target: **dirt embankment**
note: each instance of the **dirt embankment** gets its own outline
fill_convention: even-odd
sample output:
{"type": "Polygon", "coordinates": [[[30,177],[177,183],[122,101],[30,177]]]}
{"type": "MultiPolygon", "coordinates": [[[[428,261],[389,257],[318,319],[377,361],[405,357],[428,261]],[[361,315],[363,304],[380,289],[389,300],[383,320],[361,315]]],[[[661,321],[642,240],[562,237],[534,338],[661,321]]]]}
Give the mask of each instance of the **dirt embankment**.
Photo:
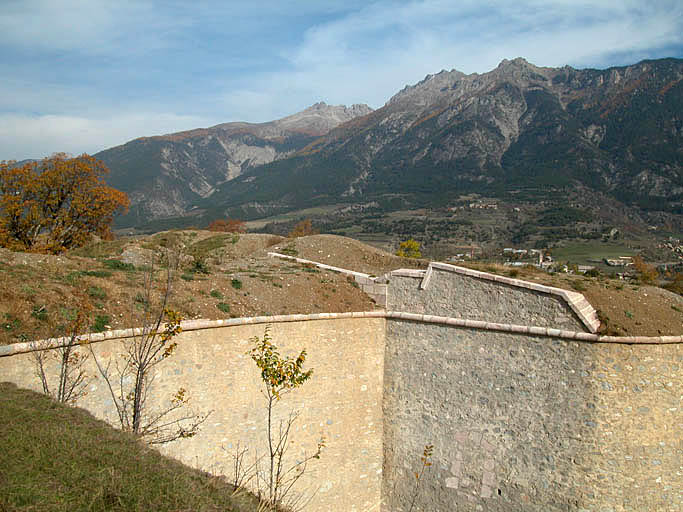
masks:
{"type": "MultiPolygon", "coordinates": [[[[88,303],[92,309],[90,324],[93,330],[116,329],[135,324],[145,306],[143,279],[152,257],[180,255],[180,263],[175,275],[170,305],[186,319],[236,317],[301,313],[367,311],[379,307],[345,275],[270,257],[267,252],[278,252],[378,276],[396,268],[425,268],[429,262],[398,257],[352,239],[333,235],[316,235],[292,240],[270,235],[252,234],[236,235],[199,231],[178,231],[98,243],[60,256],[49,256],[0,250],[0,344],[58,335],[77,309],[88,303]]],[[[683,331],[683,297],[659,288],[600,277],[594,278],[562,274],[549,274],[533,269],[513,269],[492,265],[474,265],[477,269],[516,277],[584,293],[593,306],[600,311],[606,333],[627,335],[680,335],[683,331]]],[[[159,287],[166,270],[157,266],[155,273],[159,287]]]]}

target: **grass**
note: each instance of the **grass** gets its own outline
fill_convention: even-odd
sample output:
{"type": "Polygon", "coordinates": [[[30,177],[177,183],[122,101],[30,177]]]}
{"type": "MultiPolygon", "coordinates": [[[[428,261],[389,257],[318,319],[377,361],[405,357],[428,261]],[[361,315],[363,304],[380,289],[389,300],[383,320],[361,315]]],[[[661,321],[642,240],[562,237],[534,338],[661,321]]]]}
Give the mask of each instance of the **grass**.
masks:
{"type": "Polygon", "coordinates": [[[0,436],[5,446],[0,455],[0,510],[62,512],[78,510],[103,511],[154,510],[159,512],[186,510],[201,511],[242,512],[258,510],[258,499],[244,491],[235,492],[232,486],[205,473],[189,468],[146,447],[130,435],[116,430],[82,410],[63,406],[40,394],[5,383],[0,383],[0,436]]]}
{"type": "Polygon", "coordinates": [[[605,243],[596,241],[592,242],[584,242],[568,243],[561,247],[555,247],[552,251],[553,258],[557,261],[569,261],[575,264],[586,264],[593,263],[597,260],[618,258],[620,256],[632,256],[636,254],[636,251],[624,245],[605,243]]]}
{"type": "Polygon", "coordinates": [[[112,319],[107,315],[96,315],[93,324],[91,328],[93,332],[102,332],[106,330],[108,325],[112,319]]]}
{"type": "Polygon", "coordinates": [[[108,268],[114,270],[118,270],[131,271],[135,270],[135,265],[128,263],[124,263],[123,261],[116,259],[107,259],[103,261],[103,265],[108,268]]]}
{"type": "Polygon", "coordinates": [[[106,298],[106,291],[102,288],[98,286],[89,286],[87,291],[89,296],[95,299],[98,299],[102,300],[106,298]]]}

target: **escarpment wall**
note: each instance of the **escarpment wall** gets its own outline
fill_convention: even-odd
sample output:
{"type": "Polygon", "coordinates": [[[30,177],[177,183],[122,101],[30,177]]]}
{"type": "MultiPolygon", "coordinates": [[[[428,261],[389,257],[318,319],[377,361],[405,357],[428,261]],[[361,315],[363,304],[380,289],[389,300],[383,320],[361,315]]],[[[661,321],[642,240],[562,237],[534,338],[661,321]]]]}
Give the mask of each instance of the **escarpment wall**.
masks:
{"type": "MultiPolygon", "coordinates": [[[[327,445],[320,460],[313,463],[302,487],[312,499],[307,511],[407,511],[415,497],[415,511],[570,511],[574,512],[673,511],[683,510],[683,336],[622,338],[597,335],[595,312],[580,294],[435,263],[426,271],[396,271],[376,281],[365,275],[367,286],[386,285],[387,311],[190,322],[178,339],[178,352],[158,367],[153,398],[164,402],[180,387],[186,388],[195,411],[214,411],[197,436],[164,446],[162,451],[196,467],[218,473],[230,473],[230,453],[239,443],[263,454],[265,409],[257,369],[247,354],[250,337],[263,336],[265,324],[269,322],[274,343],[287,355],[308,350],[308,366],[315,369],[312,380],[283,399],[279,419],[294,409],[302,411],[294,433],[293,454],[311,453],[322,435],[327,445]],[[420,470],[420,457],[426,444],[434,445],[433,461],[416,491],[414,472],[420,470]]],[[[0,348],[0,380],[40,390],[31,355],[20,345],[0,348]]],[[[115,411],[101,379],[90,384],[89,395],[78,404],[113,422],[115,411]]],[[[103,361],[114,360],[120,351],[120,332],[92,345],[103,361]]]]}
{"type": "MultiPolygon", "coordinates": [[[[320,459],[310,462],[305,476],[297,488],[313,499],[305,509],[315,511],[347,511],[379,509],[382,463],[382,407],[385,318],[353,318],[343,315],[335,319],[271,323],[270,334],[283,355],[296,355],[305,347],[308,355],[305,367],[314,369],[313,377],[301,387],[287,394],[277,406],[275,424],[295,409],[301,413],[291,434],[290,462],[300,460],[305,453],[312,454],[321,435],[325,440],[325,447],[320,459]]],[[[186,388],[192,409],[199,412],[213,411],[196,436],[163,445],[160,451],[194,467],[220,474],[230,474],[237,443],[249,449],[245,463],[252,464],[255,453],[266,454],[265,424],[266,419],[265,400],[261,394],[260,375],[248,354],[250,337],[263,336],[265,323],[191,330],[191,325],[175,339],[178,345],[175,353],[156,367],[154,384],[149,396],[151,411],[165,406],[180,387],[186,388]]],[[[0,357],[0,380],[41,391],[31,353],[0,357]]],[[[89,394],[77,403],[100,418],[116,425],[116,411],[100,377],[89,385],[89,394]]],[[[121,352],[121,339],[109,339],[91,345],[104,364],[115,361],[121,352]]],[[[88,375],[98,375],[94,364],[88,364],[88,375]]]]}
{"type": "Polygon", "coordinates": [[[673,511],[682,509],[683,414],[681,401],[683,353],[680,344],[650,345],[599,344],[544,337],[388,320],[385,362],[384,434],[385,439],[384,510],[407,511],[415,489],[414,471],[418,471],[424,445],[434,444],[433,465],[426,473],[418,494],[416,509],[435,511],[468,510],[495,511],[673,511]]]}

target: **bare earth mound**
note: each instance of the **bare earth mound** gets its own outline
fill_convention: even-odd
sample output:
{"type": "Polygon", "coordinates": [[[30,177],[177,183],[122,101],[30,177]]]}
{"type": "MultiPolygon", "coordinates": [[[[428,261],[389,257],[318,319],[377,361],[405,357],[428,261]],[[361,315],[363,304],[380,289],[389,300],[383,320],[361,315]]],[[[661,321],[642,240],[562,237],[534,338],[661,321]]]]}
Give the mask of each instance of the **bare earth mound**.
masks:
{"type": "MultiPolygon", "coordinates": [[[[171,250],[181,255],[181,264],[176,276],[171,304],[186,319],[209,319],[303,313],[367,311],[379,308],[351,279],[344,275],[268,256],[268,252],[276,252],[378,276],[397,268],[426,268],[428,261],[401,258],[349,238],[333,235],[319,235],[290,239],[264,234],[233,234],[190,230],[164,232],[146,237],[123,238],[112,242],[99,242],[60,256],[16,253],[0,249],[0,345],[57,335],[84,301],[93,306],[92,331],[130,327],[134,313],[142,307],[140,292],[145,270],[152,258],[171,250]]],[[[516,277],[583,293],[601,315],[604,333],[627,335],[680,335],[683,330],[683,298],[665,290],[602,277],[596,278],[563,274],[549,274],[533,269],[510,270],[507,266],[470,265],[477,269],[516,277]]]]}

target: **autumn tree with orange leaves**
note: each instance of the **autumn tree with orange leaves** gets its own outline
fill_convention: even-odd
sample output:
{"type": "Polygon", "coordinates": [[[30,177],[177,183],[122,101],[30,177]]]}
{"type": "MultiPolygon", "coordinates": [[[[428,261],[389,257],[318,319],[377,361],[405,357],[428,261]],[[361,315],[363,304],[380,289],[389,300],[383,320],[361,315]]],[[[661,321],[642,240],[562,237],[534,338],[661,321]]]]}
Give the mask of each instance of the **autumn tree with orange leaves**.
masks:
{"type": "Polygon", "coordinates": [[[38,162],[30,162],[18,167],[11,162],[0,162],[0,246],[16,250],[57,254],[71,248],[82,246],[95,234],[106,238],[111,236],[110,226],[116,213],[127,209],[129,202],[126,194],[106,185],[103,178],[109,171],[103,163],[86,154],[73,158],[63,154],[57,154],[38,162]]]}
{"type": "Polygon", "coordinates": [[[218,219],[213,221],[208,225],[207,230],[217,232],[242,233],[246,233],[246,225],[244,221],[237,219],[233,219],[229,218],[227,219],[218,219]]]}

